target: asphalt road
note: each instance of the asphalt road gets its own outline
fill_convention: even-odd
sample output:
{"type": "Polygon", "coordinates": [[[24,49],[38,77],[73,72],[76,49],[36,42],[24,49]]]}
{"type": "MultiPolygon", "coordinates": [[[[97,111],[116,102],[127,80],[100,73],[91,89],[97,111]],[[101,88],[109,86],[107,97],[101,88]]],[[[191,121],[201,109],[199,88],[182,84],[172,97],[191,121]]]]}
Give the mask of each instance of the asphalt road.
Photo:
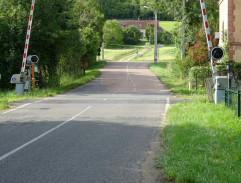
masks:
{"type": "Polygon", "coordinates": [[[124,183],[138,183],[143,182],[142,166],[150,149],[150,144],[155,141],[158,134],[158,130],[164,113],[169,104],[170,93],[165,88],[148,68],[148,63],[140,63],[118,62],[116,63],[108,63],[106,67],[102,70],[102,75],[93,81],[83,86],[61,95],[40,100],[35,100],[23,101],[14,103],[15,108],[5,111],[0,114],[0,183],[6,183],[124,183]]]}

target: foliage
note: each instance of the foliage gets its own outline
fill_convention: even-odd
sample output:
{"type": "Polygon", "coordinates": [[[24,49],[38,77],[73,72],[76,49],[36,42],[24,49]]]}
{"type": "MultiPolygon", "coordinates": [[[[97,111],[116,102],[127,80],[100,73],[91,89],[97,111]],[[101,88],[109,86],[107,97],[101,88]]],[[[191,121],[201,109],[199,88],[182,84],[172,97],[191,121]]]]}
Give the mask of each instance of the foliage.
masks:
{"type": "MultiPolygon", "coordinates": [[[[78,73],[80,70],[80,61],[88,61],[91,66],[96,60],[96,54],[101,42],[102,33],[102,29],[104,22],[104,15],[100,12],[99,7],[95,0],[58,0],[54,1],[44,0],[40,0],[36,1],[32,29],[29,50],[29,54],[35,54],[39,56],[40,60],[38,66],[40,71],[39,76],[40,86],[45,87],[51,86],[53,85],[58,86],[62,75],[65,73],[78,73]]],[[[13,0],[0,0],[0,52],[1,56],[0,61],[0,72],[2,75],[2,88],[11,88],[9,82],[12,74],[19,73],[21,66],[24,44],[30,7],[30,2],[26,0],[17,1],[13,0]]]]}
{"type": "Polygon", "coordinates": [[[121,26],[118,24],[117,20],[107,20],[104,26],[104,40],[106,48],[121,47],[119,46],[123,45],[123,35],[121,26]]]}
{"type": "MultiPolygon", "coordinates": [[[[150,42],[152,45],[154,42],[154,25],[150,23],[149,22],[146,28],[146,37],[150,42]]],[[[161,33],[158,29],[157,34],[157,43],[162,43],[160,44],[168,43],[167,37],[168,35],[167,31],[165,30],[162,32],[161,33]]]]}
{"type": "Polygon", "coordinates": [[[223,48],[225,52],[225,54],[221,61],[221,63],[230,63],[231,62],[229,58],[229,49],[228,42],[227,31],[225,31],[223,37],[221,38],[223,42],[223,48]]]}
{"type": "Polygon", "coordinates": [[[236,79],[240,80],[241,78],[241,63],[239,62],[234,62],[233,65],[233,71],[235,78],[236,79]]]}
{"type": "Polygon", "coordinates": [[[100,5],[102,11],[106,16],[107,19],[137,19],[138,17],[142,19],[153,19],[153,11],[156,7],[159,11],[160,19],[163,20],[173,20],[173,16],[168,15],[166,8],[159,2],[163,2],[163,0],[114,0],[116,1],[110,0],[97,0],[100,5]],[[144,8],[144,6],[148,6],[151,8],[144,8]],[[153,4],[157,4],[157,6],[153,6],[153,4]]]}
{"type": "Polygon", "coordinates": [[[154,25],[150,23],[148,23],[148,26],[147,24],[145,32],[146,36],[147,40],[148,40],[153,43],[154,41],[154,36],[153,37],[154,32],[154,25]],[[153,36],[152,38],[153,40],[151,40],[151,36],[153,36]]]}
{"type": "Polygon", "coordinates": [[[198,41],[193,45],[195,46],[191,46],[188,51],[188,56],[190,57],[191,65],[194,66],[200,66],[207,65],[208,62],[209,64],[209,60],[210,60],[208,56],[208,49],[205,43],[201,42],[202,41],[198,41]]]}
{"type": "Polygon", "coordinates": [[[127,26],[129,27],[125,27],[123,30],[123,40],[124,44],[131,45],[135,45],[139,43],[140,42],[141,34],[140,30],[137,27],[133,26],[127,26]]]}
{"type": "Polygon", "coordinates": [[[211,77],[212,73],[211,68],[207,66],[208,67],[200,66],[196,66],[191,68],[188,70],[189,76],[188,74],[188,79],[190,82],[194,82],[196,78],[197,80],[197,84],[200,85],[204,86],[205,84],[205,80],[206,78],[211,77]]]}

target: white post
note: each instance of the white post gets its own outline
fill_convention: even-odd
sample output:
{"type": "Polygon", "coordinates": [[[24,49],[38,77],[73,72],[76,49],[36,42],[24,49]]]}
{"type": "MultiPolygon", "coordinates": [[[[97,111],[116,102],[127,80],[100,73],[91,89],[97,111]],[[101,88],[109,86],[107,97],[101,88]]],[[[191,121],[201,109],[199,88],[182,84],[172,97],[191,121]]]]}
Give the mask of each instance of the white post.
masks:
{"type": "Polygon", "coordinates": [[[155,17],[155,24],[154,39],[155,48],[154,51],[154,63],[157,63],[157,11],[154,11],[155,17]]]}
{"type": "Polygon", "coordinates": [[[182,33],[181,48],[181,59],[184,59],[185,57],[185,0],[182,1],[183,6],[183,10],[182,21],[182,33]]]}

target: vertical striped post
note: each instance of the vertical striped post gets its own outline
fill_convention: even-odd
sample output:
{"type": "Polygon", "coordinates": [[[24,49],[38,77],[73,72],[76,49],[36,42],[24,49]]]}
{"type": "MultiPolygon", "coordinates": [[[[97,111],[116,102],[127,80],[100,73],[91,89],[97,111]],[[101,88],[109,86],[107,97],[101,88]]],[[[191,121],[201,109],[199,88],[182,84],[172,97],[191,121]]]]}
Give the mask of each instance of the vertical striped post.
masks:
{"type": "MultiPolygon", "coordinates": [[[[208,46],[208,50],[211,51],[213,47],[212,44],[210,32],[207,16],[207,13],[204,0],[200,0],[201,7],[203,18],[204,26],[207,40],[208,46]]],[[[212,58],[211,56],[211,63],[212,71],[212,75],[213,77],[217,76],[217,72],[215,63],[213,59],[212,58]]]]}
{"type": "Polygon", "coordinates": [[[31,8],[30,13],[28,25],[26,38],[24,50],[23,60],[22,62],[21,73],[23,76],[24,71],[25,73],[25,68],[26,64],[27,56],[29,44],[30,36],[32,25],[33,16],[34,8],[35,0],[32,0],[31,8]]]}

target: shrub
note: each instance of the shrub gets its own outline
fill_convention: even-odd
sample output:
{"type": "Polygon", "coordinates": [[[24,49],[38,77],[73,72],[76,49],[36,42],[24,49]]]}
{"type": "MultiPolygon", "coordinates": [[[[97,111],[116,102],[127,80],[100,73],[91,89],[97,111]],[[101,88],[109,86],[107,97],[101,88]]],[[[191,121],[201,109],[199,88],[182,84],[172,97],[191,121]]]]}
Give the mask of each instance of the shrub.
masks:
{"type": "Polygon", "coordinates": [[[104,40],[106,48],[112,48],[119,47],[123,45],[123,35],[121,26],[118,24],[117,20],[107,20],[104,26],[104,40]]]}
{"type": "Polygon", "coordinates": [[[123,40],[124,44],[131,45],[135,45],[139,43],[140,42],[141,34],[140,30],[137,27],[133,26],[129,26],[123,29],[123,40]]]}
{"type": "Polygon", "coordinates": [[[198,84],[203,85],[205,84],[205,79],[209,77],[211,77],[212,73],[211,68],[206,66],[197,66],[193,67],[190,69],[189,70],[188,80],[191,82],[194,82],[195,80],[195,75],[196,75],[198,83],[198,84]]]}

